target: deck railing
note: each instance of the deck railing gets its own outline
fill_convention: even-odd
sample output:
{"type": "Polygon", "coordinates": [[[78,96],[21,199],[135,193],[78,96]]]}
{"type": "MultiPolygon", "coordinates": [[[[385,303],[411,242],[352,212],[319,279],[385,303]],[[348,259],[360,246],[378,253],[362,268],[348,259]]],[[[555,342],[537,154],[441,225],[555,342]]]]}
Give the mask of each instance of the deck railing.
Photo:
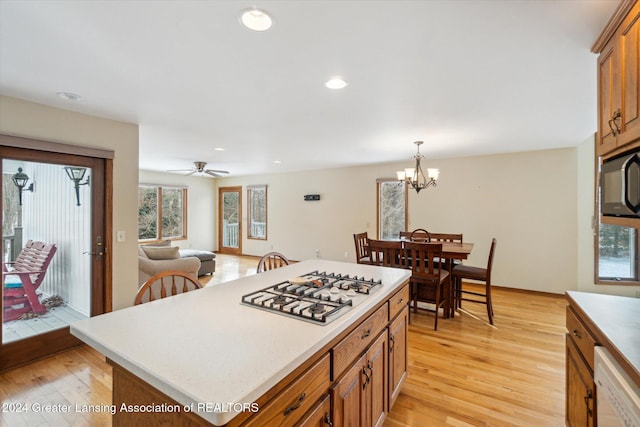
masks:
{"type": "Polygon", "coordinates": [[[228,223],[225,221],[223,225],[223,247],[239,248],[239,223],[228,223]]]}

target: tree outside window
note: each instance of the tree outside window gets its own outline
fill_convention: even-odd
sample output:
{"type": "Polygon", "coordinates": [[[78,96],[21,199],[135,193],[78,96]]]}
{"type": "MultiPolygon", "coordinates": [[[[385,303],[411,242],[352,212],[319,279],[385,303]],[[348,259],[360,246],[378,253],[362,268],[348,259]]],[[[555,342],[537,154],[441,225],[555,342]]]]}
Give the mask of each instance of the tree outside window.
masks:
{"type": "Polygon", "coordinates": [[[186,207],[187,189],[183,187],[174,187],[149,184],[139,185],[138,196],[138,240],[145,241],[168,239],[185,239],[187,234],[186,229],[186,224],[187,212],[186,207]]]}
{"type": "Polygon", "coordinates": [[[407,199],[406,184],[398,182],[397,180],[384,180],[382,179],[377,181],[378,206],[377,225],[379,239],[398,239],[400,231],[406,231],[407,213],[407,199]]]}
{"type": "Polygon", "coordinates": [[[267,185],[262,185],[260,186],[251,186],[247,189],[249,226],[247,231],[249,239],[258,239],[267,240],[267,185]]]}

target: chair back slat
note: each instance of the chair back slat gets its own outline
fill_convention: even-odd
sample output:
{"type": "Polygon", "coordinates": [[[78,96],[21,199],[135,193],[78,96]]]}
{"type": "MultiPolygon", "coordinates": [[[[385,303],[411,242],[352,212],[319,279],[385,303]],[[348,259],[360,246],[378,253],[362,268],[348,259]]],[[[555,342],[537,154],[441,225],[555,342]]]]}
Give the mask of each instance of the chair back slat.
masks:
{"type": "Polygon", "coordinates": [[[147,280],[140,288],[137,293],[134,302],[135,305],[156,300],[159,294],[160,299],[203,288],[198,280],[185,272],[172,270],[163,272],[156,275],[147,280]],[[178,285],[182,282],[182,286],[178,285]]]}
{"type": "Polygon", "coordinates": [[[414,278],[422,281],[438,283],[440,279],[440,269],[435,267],[440,264],[434,260],[442,258],[442,243],[405,242],[404,246],[408,257],[411,261],[412,275],[412,281],[414,278]]]}
{"type": "MultiPolygon", "coordinates": [[[[19,272],[33,272],[28,276],[36,289],[42,282],[46,272],[57,250],[56,244],[49,244],[42,242],[29,240],[19,254],[12,266],[14,271],[19,272]]],[[[8,271],[5,265],[4,272],[8,271]]]]}
{"type": "Polygon", "coordinates": [[[431,238],[431,242],[457,242],[462,243],[463,241],[463,234],[443,233],[430,233],[431,238]]]}
{"type": "Polygon", "coordinates": [[[288,259],[282,254],[278,252],[269,252],[262,257],[259,261],[256,271],[259,273],[266,271],[286,266],[290,263],[288,259]]]}
{"type": "Polygon", "coordinates": [[[369,250],[371,258],[371,262],[375,265],[399,268],[406,268],[406,259],[401,241],[389,241],[369,239],[369,250]]]}
{"type": "Polygon", "coordinates": [[[364,258],[370,257],[368,232],[359,233],[353,234],[354,241],[356,254],[356,262],[360,263],[364,258]]]}

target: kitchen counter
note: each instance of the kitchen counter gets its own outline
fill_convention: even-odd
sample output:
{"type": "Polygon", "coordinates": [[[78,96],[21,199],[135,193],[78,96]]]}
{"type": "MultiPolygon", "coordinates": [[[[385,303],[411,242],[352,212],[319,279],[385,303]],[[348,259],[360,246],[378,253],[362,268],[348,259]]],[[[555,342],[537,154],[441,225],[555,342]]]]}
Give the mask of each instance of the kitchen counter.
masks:
{"type": "Polygon", "coordinates": [[[198,414],[213,425],[225,425],[237,415],[232,404],[251,404],[308,359],[346,330],[369,310],[388,298],[408,280],[411,272],[406,270],[321,260],[309,260],[248,277],[83,320],[71,325],[71,333],[102,353],[109,359],[184,406],[207,403],[222,406],[213,411],[203,411],[198,414]],[[320,325],[240,304],[242,296],[264,287],[308,273],[315,270],[362,276],[382,280],[381,288],[339,318],[325,325],[320,325]]]}
{"type": "Polygon", "coordinates": [[[584,319],[590,321],[591,330],[595,336],[597,344],[605,346],[636,384],[640,387],[640,299],[583,292],[567,291],[567,296],[582,313],[584,319]]]}

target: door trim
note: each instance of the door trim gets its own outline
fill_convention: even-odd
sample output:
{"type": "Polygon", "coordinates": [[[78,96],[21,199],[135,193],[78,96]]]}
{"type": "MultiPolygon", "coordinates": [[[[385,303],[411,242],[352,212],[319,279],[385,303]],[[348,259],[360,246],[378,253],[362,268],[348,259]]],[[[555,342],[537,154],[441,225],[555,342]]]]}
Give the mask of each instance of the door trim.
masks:
{"type": "MultiPolygon", "coordinates": [[[[70,145],[16,137],[0,134],[0,160],[7,158],[45,163],[58,163],[90,167],[94,170],[92,198],[92,247],[96,245],[95,236],[102,236],[105,252],[104,256],[94,256],[92,260],[91,291],[91,317],[112,310],[112,258],[111,254],[112,240],[113,160],[97,154],[105,154],[108,150],[96,150],[89,148],[81,155],[66,152],[70,145]],[[37,145],[40,149],[27,149],[14,145],[18,139],[21,143],[30,141],[29,146],[37,145]],[[91,152],[95,155],[85,155],[91,152]],[[59,147],[61,152],[56,151],[59,147]]],[[[42,335],[37,335],[20,341],[2,344],[2,328],[0,328],[0,372],[18,366],[22,365],[83,343],[72,335],[68,326],[42,335]]],[[[0,185],[0,201],[2,196],[2,189],[0,185]]],[[[2,173],[2,162],[0,162],[0,173],[2,173]]]]}
{"type": "Polygon", "coordinates": [[[242,230],[242,186],[234,186],[230,187],[218,187],[218,248],[220,253],[236,255],[242,255],[242,241],[243,237],[242,230]],[[223,246],[224,237],[223,224],[224,219],[223,212],[224,203],[223,203],[223,193],[238,193],[238,248],[232,248],[223,246]]]}

